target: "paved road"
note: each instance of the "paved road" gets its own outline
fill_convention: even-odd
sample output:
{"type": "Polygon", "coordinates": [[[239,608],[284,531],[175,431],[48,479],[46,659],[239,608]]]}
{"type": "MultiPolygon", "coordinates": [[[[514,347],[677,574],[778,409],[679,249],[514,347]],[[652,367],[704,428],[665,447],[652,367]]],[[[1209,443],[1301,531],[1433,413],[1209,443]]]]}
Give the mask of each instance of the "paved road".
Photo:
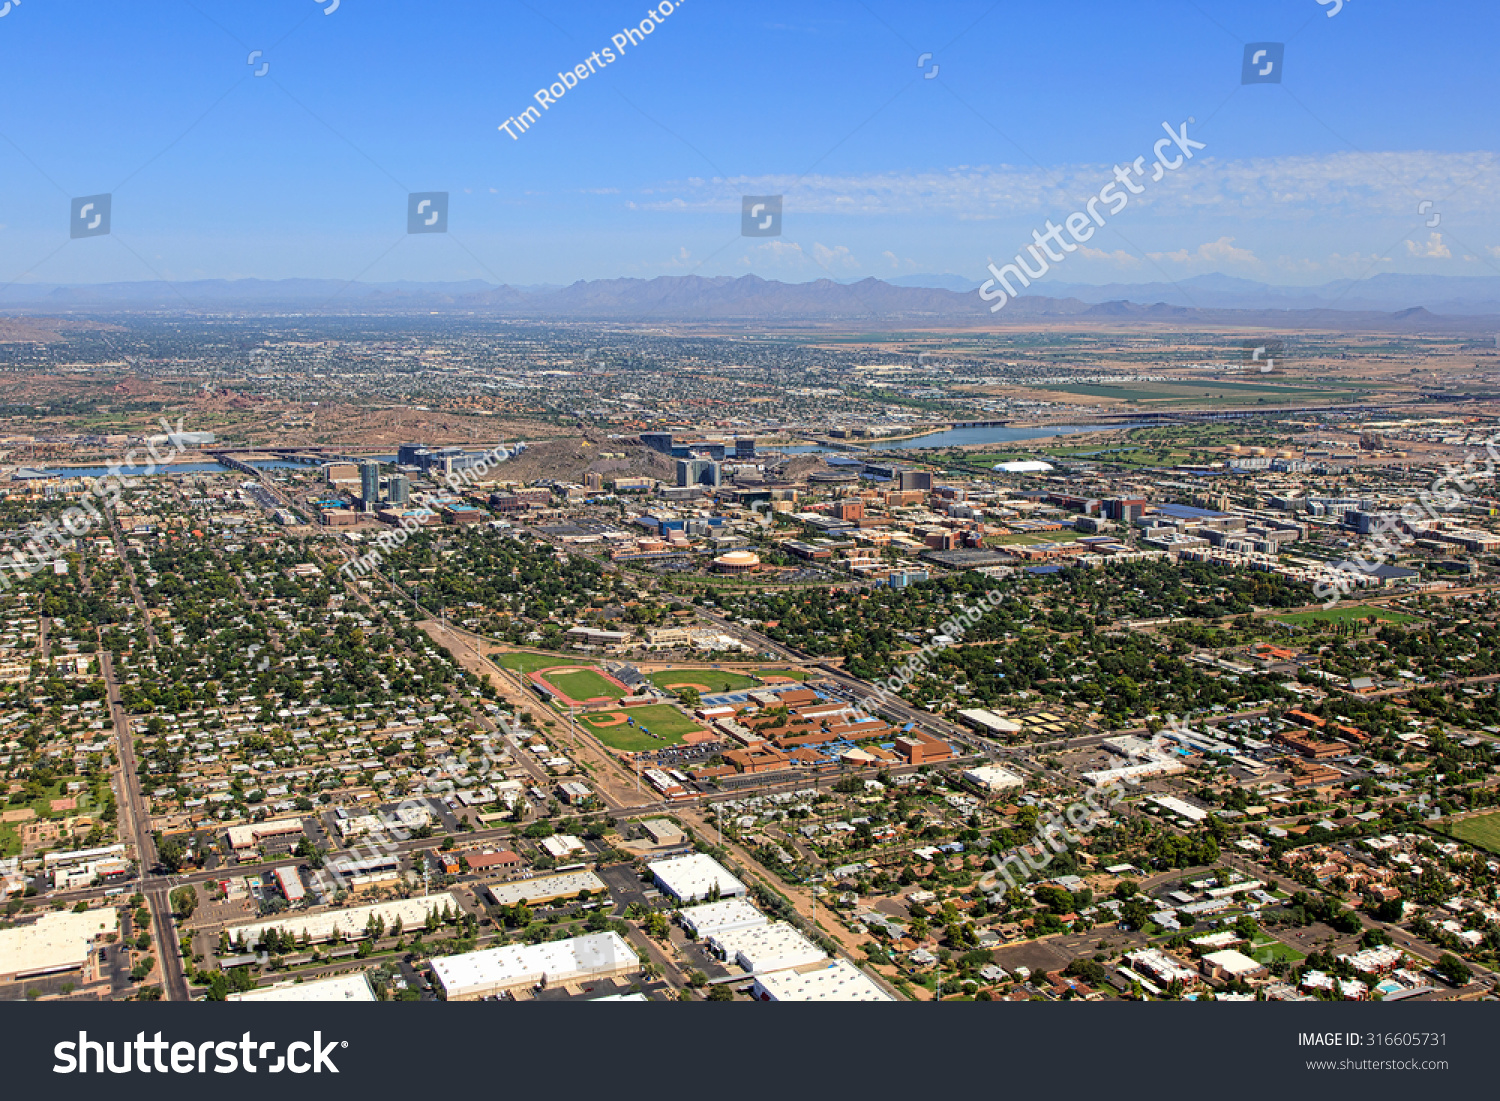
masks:
{"type": "MultiPolygon", "coordinates": [[[[157,854],[150,828],[150,817],[140,788],[132,735],[124,708],[120,703],[120,687],[113,668],[113,654],[100,650],[100,661],[119,751],[119,763],[115,783],[124,834],[132,839],[143,875],[157,864],[157,854]]],[[[185,1001],[191,998],[183,968],[168,897],[170,881],[158,878],[143,878],[141,886],[151,913],[157,960],[162,978],[163,995],[166,1000],[185,1001]]]]}

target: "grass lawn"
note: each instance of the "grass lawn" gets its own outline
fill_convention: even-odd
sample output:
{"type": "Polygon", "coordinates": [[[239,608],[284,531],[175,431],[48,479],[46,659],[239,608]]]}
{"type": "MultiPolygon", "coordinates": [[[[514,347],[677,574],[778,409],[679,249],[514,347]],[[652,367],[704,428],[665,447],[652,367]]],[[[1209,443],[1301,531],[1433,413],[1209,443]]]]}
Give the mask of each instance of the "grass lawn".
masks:
{"type": "Polygon", "coordinates": [[[1456,822],[1446,824],[1445,830],[1450,836],[1495,853],[1500,853],[1500,811],[1490,814],[1475,816],[1456,822]]]}
{"type": "Polygon", "coordinates": [[[656,686],[670,691],[677,686],[692,685],[704,693],[714,693],[739,690],[757,687],[761,682],[755,677],[735,672],[697,668],[685,668],[647,674],[647,679],[656,686]]]}
{"type": "Polygon", "coordinates": [[[1260,964],[1269,966],[1275,959],[1280,959],[1295,963],[1306,958],[1304,954],[1281,942],[1274,940],[1253,945],[1247,953],[1260,964]]]}
{"type": "Polygon", "coordinates": [[[1007,546],[1011,545],[1030,546],[1052,543],[1070,542],[1076,535],[1066,530],[1052,532],[1038,533],[1014,533],[992,536],[984,540],[988,546],[1007,546]]]}
{"type": "Polygon", "coordinates": [[[552,655],[521,652],[501,652],[488,654],[489,660],[503,668],[529,674],[546,668],[569,664],[588,666],[594,664],[585,660],[576,660],[569,656],[560,654],[552,655]]]}
{"type": "Polygon", "coordinates": [[[813,674],[803,670],[795,669],[777,669],[762,671],[759,675],[764,678],[782,677],[800,682],[809,679],[813,674]]]}
{"type": "Polygon", "coordinates": [[[656,704],[626,709],[599,711],[578,716],[578,721],[603,742],[611,747],[629,752],[659,748],[680,743],[688,732],[702,729],[701,725],[670,705],[656,704]],[[617,713],[628,714],[636,724],[598,725],[599,721],[612,724],[617,713]],[[650,734],[641,733],[642,724],[650,730],[650,734]]]}
{"type": "Polygon", "coordinates": [[[1121,384],[1065,384],[1041,386],[1036,389],[1095,397],[1147,407],[1244,405],[1249,404],[1275,405],[1279,403],[1321,400],[1348,400],[1358,390],[1353,385],[1323,381],[1305,384],[1288,376],[1281,376],[1274,382],[1183,381],[1121,384]]]}
{"type": "Polygon", "coordinates": [[[1384,621],[1399,624],[1417,622],[1417,617],[1385,608],[1363,605],[1336,605],[1330,608],[1271,617],[1279,621],[1293,623],[1306,623],[1318,621],[1339,622],[1363,622],[1371,616],[1384,621]]]}
{"type": "MultiPolygon", "coordinates": [[[[86,779],[85,777],[68,775],[56,778],[53,783],[47,786],[38,797],[23,804],[0,803],[0,810],[18,810],[29,807],[37,816],[29,821],[64,818],[70,815],[98,814],[99,804],[91,787],[73,794],[77,805],[71,810],[54,812],[51,807],[52,800],[68,798],[66,788],[69,783],[86,779]]],[[[0,823],[0,858],[18,855],[22,850],[21,829],[23,822],[0,823]]]]}
{"type": "Polygon", "coordinates": [[[625,693],[618,685],[591,669],[579,669],[574,671],[562,673],[543,673],[543,679],[575,701],[583,701],[600,697],[617,698],[625,693]]]}

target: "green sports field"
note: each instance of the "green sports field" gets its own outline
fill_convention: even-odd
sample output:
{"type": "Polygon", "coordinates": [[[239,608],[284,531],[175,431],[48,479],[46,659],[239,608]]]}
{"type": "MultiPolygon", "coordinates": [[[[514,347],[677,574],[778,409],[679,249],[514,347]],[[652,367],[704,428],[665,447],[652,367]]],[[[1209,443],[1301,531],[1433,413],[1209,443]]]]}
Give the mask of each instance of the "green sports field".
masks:
{"type": "Polygon", "coordinates": [[[1363,622],[1372,616],[1383,621],[1399,624],[1417,622],[1417,617],[1382,607],[1362,605],[1336,605],[1330,608],[1272,617],[1277,620],[1290,623],[1306,623],[1319,621],[1336,622],[1363,622]]]}
{"type": "Polygon", "coordinates": [[[681,743],[687,733],[702,729],[701,725],[670,705],[657,704],[612,711],[598,711],[579,716],[577,720],[606,745],[628,752],[661,748],[681,743]],[[618,713],[627,715],[635,721],[635,726],[616,722],[615,717],[618,713]],[[651,731],[650,735],[640,732],[642,724],[651,731]]]}
{"type": "Polygon", "coordinates": [[[1500,812],[1468,818],[1445,826],[1445,832],[1458,839],[1494,853],[1500,853],[1500,812]]]}
{"type": "Polygon", "coordinates": [[[1034,546],[1053,543],[1070,542],[1076,534],[1065,530],[1052,532],[1038,533],[1010,533],[987,537],[986,545],[1005,546],[1034,546]]]}
{"type": "Polygon", "coordinates": [[[489,659],[497,665],[526,675],[544,669],[568,664],[584,666],[593,664],[583,660],[577,660],[562,654],[536,654],[516,651],[489,654],[489,659]]]}
{"type": "Polygon", "coordinates": [[[678,686],[691,685],[704,694],[747,689],[759,686],[761,682],[755,677],[740,673],[700,668],[685,668],[652,673],[646,676],[656,686],[670,691],[678,686]]]}
{"type": "Polygon", "coordinates": [[[578,669],[568,672],[542,673],[542,678],[547,682],[573,700],[580,702],[598,698],[618,698],[625,694],[621,687],[594,670],[588,669],[578,669]]]}

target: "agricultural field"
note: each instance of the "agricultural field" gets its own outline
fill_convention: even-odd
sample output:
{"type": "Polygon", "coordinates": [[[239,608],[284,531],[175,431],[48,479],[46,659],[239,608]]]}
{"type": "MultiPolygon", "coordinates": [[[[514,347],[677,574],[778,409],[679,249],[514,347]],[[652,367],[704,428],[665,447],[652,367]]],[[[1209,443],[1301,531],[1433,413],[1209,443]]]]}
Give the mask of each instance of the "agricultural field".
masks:
{"type": "Polygon", "coordinates": [[[1319,621],[1336,623],[1365,622],[1371,617],[1394,624],[1406,624],[1419,621],[1417,617],[1382,607],[1365,605],[1337,605],[1331,608],[1295,613],[1272,617],[1277,621],[1290,623],[1305,624],[1319,621]]]}
{"type": "Polygon", "coordinates": [[[670,691],[684,687],[691,687],[704,694],[734,691],[758,687],[762,682],[756,677],[740,673],[719,670],[690,668],[651,673],[646,676],[655,686],[670,691]]]}
{"type": "Polygon", "coordinates": [[[625,709],[597,711],[578,716],[578,721],[600,740],[610,747],[627,752],[657,749],[681,743],[687,734],[702,729],[701,725],[670,705],[656,704],[625,709]]]}

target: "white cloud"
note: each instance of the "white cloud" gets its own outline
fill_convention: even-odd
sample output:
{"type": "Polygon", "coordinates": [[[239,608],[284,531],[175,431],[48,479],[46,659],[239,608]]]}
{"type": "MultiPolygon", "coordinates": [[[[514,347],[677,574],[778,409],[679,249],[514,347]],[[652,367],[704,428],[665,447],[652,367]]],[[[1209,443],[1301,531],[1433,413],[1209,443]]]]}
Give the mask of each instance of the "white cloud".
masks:
{"type": "Polygon", "coordinates": [[[1142,266],[1142,261],[1137,257],[1122,249],[1107,251],[1092,248],[1079,244],[1079,253],[1082,258],[1094,261],[1106,263],[1124,269],[1134,269],[1142,266]]]}
{"type": "MultiPolygon", "coordinates": [[[[1129,201],[1131,209],[1152,208],[1164,213],[1200,212],[1239,217],[1277,217],[1297,220],[1410,215],[1413,194],[1448,193],[1444,213],[1489,216],[1488,196],[1500,190],[1500,155],[1492,152],[1450,153],[1410,151],[1362,154],[1342,153],[1222,161],[1203,153],[1129,201]]],[[[1112,165],[1084,163],[1042,168],[1027,165],[961,166],[921,173],[873,173],[860,175],[748,176],[685,179],[642,191],[641,208],[722,214],[737,213],[744,194],[785,194],[788,212],[857,215],[940,214],[967,221],[1019,216],[1059,219],[1082,206],[1114,177],[1112,165]]]]}
{"type": "Polygon", "coordinates": [[[1437,232],[1430,233],[1425,244],[1418,244],[1408,239],[1404,243],[1411,256],[1427,259],[1451,259],[1452,253],[1448,246],[1444,244],[1442,234],[1437,232]]]}
{"type": "Polygon", "coordinates": [[[864,269],[847,245],[828,246],[815,241],[809,248],[804,248],[800,243],[779,238],[768,240],[754,246],[752,252],[741,256],[737,262],[740,266],[786,273],[799,273],[815,275],[842,274],[864,269]]]}
{"type": "Polygon", "coordinates": [[[861,266],[851,253],[847,246],[840,245],[830,248],[819,243],[814,243],[811,254],[816,263],[827,269],[841,268],[847,270],[859,270],[861,266]]]}
{"type": "Polygon", "coordinates": [[[1223,265],[1234,265],[1259,266],[1261,262],[1252,251],[1234,246],[1234,238],[1226,236],[1202,244],[1195,250],[1180,249],[1170,252],[1148,252],[1146,257],[1158,263],[1167,262],[1199,267],[1217,268],[1223,265]]]}
{"type": "Polygon", "coordinates": [[[1378,265],[1393,263],[1391,257],[1355,252],[1347,254],[1332,253],[1322,261],[1306,258],[1279,256],[1275,262],[1277,268],[1290,273],[1312,275],[1335,275],[1361,278],[1372,273],[1378,265]]]}

